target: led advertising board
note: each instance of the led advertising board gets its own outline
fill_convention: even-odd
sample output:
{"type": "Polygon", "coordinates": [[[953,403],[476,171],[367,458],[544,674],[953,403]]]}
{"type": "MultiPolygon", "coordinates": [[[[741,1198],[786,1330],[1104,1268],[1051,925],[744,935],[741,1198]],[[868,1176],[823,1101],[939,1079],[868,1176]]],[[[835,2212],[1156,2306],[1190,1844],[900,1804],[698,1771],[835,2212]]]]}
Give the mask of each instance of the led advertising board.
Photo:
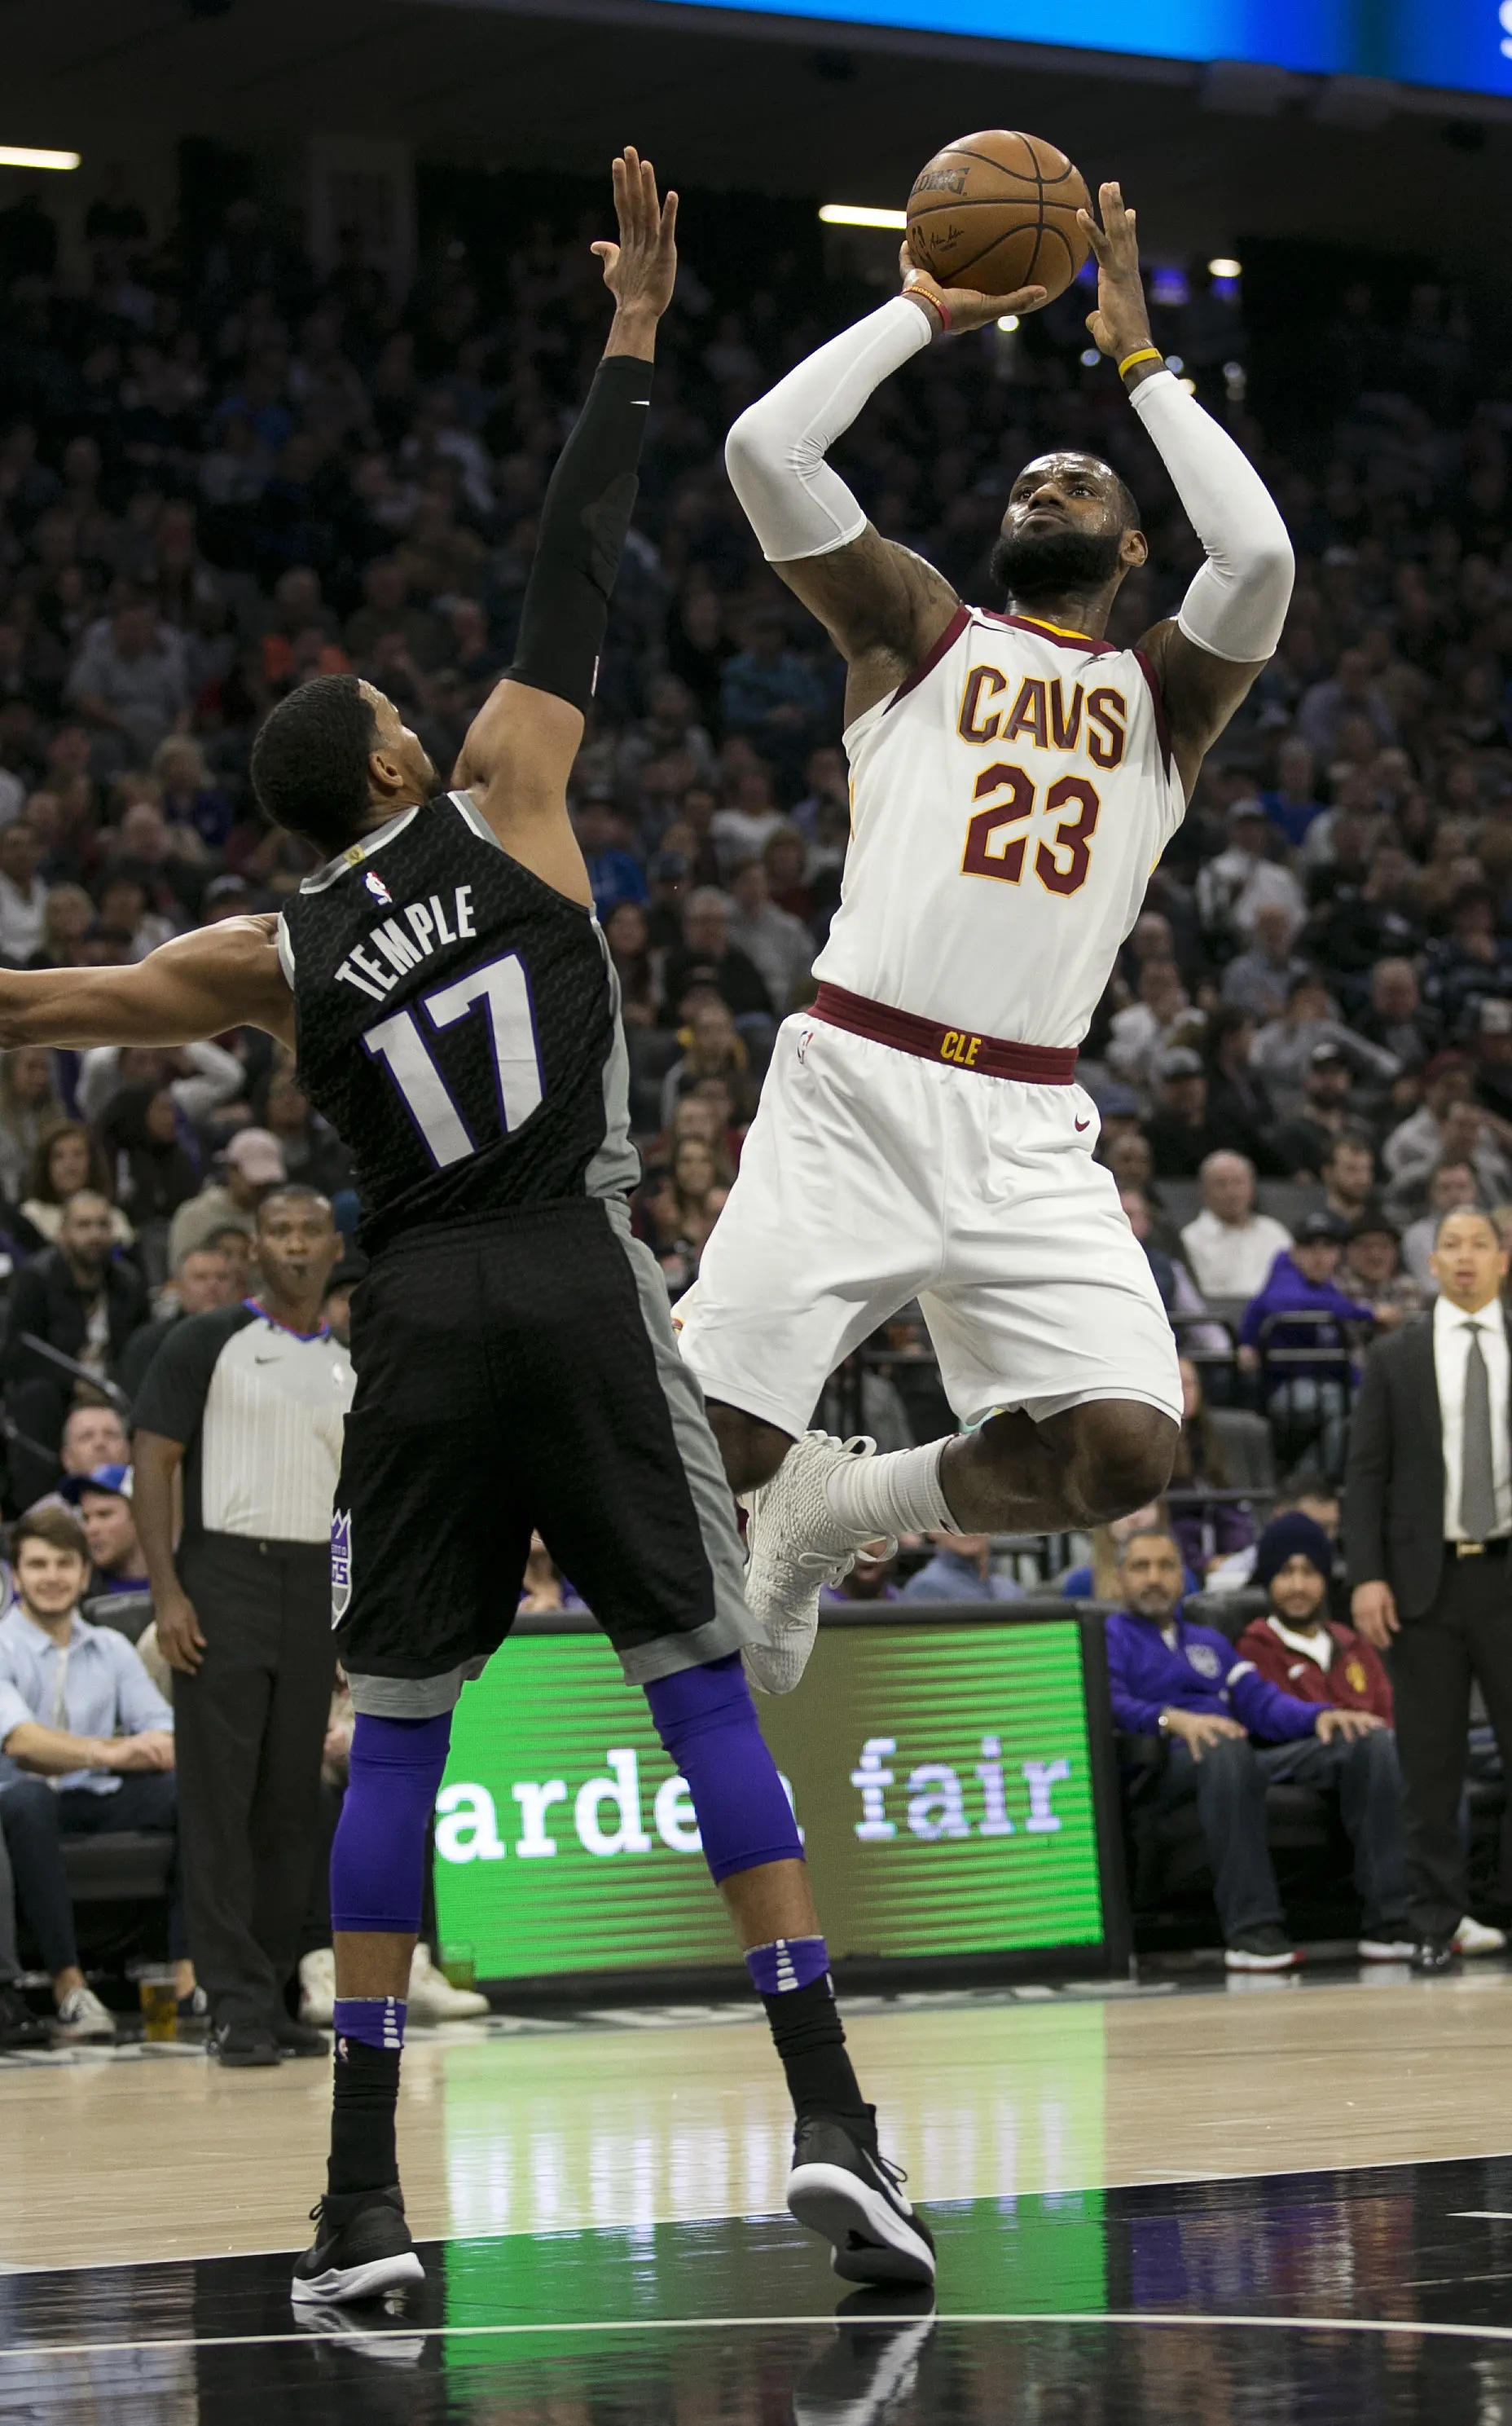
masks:
{"type": "MultiPolygon", "coordinates": [[[[878,1962],[1021,1956],[1058,1948],[1080,1952],[1077,1969],[1096,1970],[1111,1934],[1099,1833],[1088,1684],[1097,1640],[1071,1614],[996,1624],[911,1618],[882,1624],[824,1625],[801,1690],[761,1704],[764,1726],[794,1802],[832,1954],[878,1962]]],[[[480,1979],[508,1981],[729,1967],[734,1958],[724,1913],[708,1881],[690,1799],[652,1730],[643,1696],[625,1689],[615,1658],[597,1631],[522,1632],[462,1695],[437,1816],[437,1894],[442,1948],[471,1947],[480,1979]]]]}

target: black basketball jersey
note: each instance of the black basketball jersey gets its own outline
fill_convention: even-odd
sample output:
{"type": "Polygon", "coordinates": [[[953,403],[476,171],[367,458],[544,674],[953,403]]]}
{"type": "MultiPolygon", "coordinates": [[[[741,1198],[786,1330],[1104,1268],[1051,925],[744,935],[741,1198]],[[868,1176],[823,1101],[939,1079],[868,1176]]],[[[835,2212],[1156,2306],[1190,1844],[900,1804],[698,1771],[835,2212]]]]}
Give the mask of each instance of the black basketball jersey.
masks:
{"type": "Polygon", "coordinates": [[[295,996],[300,1084],[355,1156],[363,1206],[362,1243],[372,1253],[417,1224],[471,1220],[531,1204],[622,1191],[635,1183],[639,1162],[629,1141],[627,1058],[619,1017],[618,984],[598,921],[509,856],[464,793],[450,794],[404,812],[306,880],[279,922],[280,958],[295,996]]]}

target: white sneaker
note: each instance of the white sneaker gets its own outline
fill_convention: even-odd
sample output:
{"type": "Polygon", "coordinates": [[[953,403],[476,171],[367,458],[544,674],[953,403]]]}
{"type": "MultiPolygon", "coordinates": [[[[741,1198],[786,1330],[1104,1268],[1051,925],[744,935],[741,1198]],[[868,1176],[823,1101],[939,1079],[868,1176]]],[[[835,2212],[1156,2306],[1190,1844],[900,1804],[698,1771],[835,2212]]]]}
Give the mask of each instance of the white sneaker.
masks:
{"type": "Polygon", "coordinates": [[[1508,1942],[1507,1933],[1500,1929],[1478,1923],[1472,1917],[1467,1915],[1461,1920],[1451,1940],[1454,1952],[1463,1957],[1478,1957],[1503,1953],[1506,1950],[1508,1942]]]}
{"type": "Polygon", "coordinates": [[[416,1944],[411,1961],[408,1998],[409,2018],[425,2024],[483,2017],[491,2012],[489,2000],[482,1993],[456,1988],[432,1963],[429,1949],[422,1942],[416,1944]]]}
{"type": "Polygon", "coordinates": [[[770,1481],[741,1497],[748,1512],[746,1599],[764,1639],[744,1647],[744,1663],[749,1679],[767,1694],[791,1692],[800,1680],[814,1642],[821,1588],[838,1584],[853,1566],[859,1549],[877,1537],[874,1528],[858,1533],[836,1518],[826,1494],[826,1480],[843,1459],[876,1454],[876,1442],[862,1437],[844,1443],[817,1431],[796,1440],[770,1481]]]}
{"type": "Polygon", "coordinates": [[[82,1985],[69,1991],[58,2007],[53,2026],[55,2038],[74,2043],[115,2041],[118,2026],[109,2011],[87,1986],[82,1985]]]}
{"type": "Polygon", "coordinates": [[[298,2019],[302,2024],[321,2028],[331,2028],[334,2019],[335,1972],[333,1948],[316,1949],[300,1958],[298,1965],[299,2003],[298,2019]]]}
{"type": "Polygon", "coordinates": [[[1410,1962],[1416,1951],[1416,1941],[1404,1938],[1373,1938],[1366,1936],[1358,1941],[1356,1949],[1357,1957],[1362,1963],[1400,1964],[1410,1962]]]}

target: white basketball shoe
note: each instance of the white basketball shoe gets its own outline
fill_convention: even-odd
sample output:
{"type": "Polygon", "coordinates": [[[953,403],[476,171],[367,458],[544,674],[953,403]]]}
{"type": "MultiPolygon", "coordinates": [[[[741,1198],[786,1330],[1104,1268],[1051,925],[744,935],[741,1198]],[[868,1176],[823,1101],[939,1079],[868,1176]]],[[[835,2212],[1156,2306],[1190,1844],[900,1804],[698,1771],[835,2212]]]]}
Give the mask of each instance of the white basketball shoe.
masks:
{"type": "Polygon", "coordinates": [[[745,1647],[744,1661],[748,1678],[767,1694],[792,1691],[801,1678],[815,1640],[821,1589],[838,1584],[854,1564],[859,1550],[878,1536],[845,1525],[832,1512],[826,1490],[827,1478],[844,1458],[876,1454],[876,1441],[860,1436],[845,1443],[817,1431],[796,1440],[770,1482],[740,1496],[748,1512],[746,1598],[764,1638],[745,1647]]]}

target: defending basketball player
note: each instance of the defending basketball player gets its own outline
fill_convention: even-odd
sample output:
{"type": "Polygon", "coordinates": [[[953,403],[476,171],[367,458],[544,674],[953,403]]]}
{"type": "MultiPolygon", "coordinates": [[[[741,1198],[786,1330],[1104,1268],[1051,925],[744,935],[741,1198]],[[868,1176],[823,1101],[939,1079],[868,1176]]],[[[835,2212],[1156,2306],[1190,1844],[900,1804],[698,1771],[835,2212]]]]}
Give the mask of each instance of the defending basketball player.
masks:
{"type": "Polygon", "coordinates": [[[817,966],[818,999],[781,1028],[736,1183],[679,1314],[683,1350],[702,1383],[729,1473],[750,1511],[748,1597],[768,1638],[746,1661],[766,1690],[791,1690],[812,1644],[818,1589],[875,1536],[940,1528],[974,1532],[1089,1527],[1148,1502],[1167,1481],[1182,1405],[1172,1334],[1109,1173],[1096,1163],[1097,1108],[1075,1082],[1076,1055],[1154,865],[1184,814],[1203,759],[1279,643],[1294,563],[1282,520],[1252,465],[1168,371],[1150,335],[1133,214],[1105,184],[1102,222],[1078,215],[1100,267],[1091,333],[1118,372],[1206,552],[1179,613],[1124,651],[1103,639],[1119,584],[1148,557],[1134,499],[1106,462],[1060,451],[1029,463],[1014,482],[992,562],[1008,611],[965,606],[937,571],[875,530],[825,455],[884,379],[933,341],[1045,299],[1042,288],[1001,298],[941,286],[907,263],[904,293],[822,348],[735,422],[726,448],[731,477],[767,558],[844,655],[854,824],[841,906],[817,966]],[[918,1296],[961,1435],[886,1456],[803,1431],[828,1373],[893,1311],[918,1296]]]}
{"type": "Polygon", "coordinates": [[[410,1965],[420,1917],[426,1826],[445,1766],[455,1702],[509,1632],[532,1530],[538,1527],[616,1647],[692,1798],[706,1861],[731,1912],[796,2102],[792,2211],[832,2243],[835,2271],[852,2280],[928,2283],[933,2241],[886,2163],[847,2054],[798,1832],[739,1663],[751,1633],[732,1506],[693,1379],[675,1350],[660,1271],[631,1231],[625,1191],[635,1180],[617,983],[565,801],[606,629],[608,600],[635,501],[659,320],[673,293],[675,196],[660,204],[651,169],[629,152],[614,167],[620,243],[596,245],[617,308],[603,363],[548,488],[513,667],[473,722],[448,792],[391,700],[348,674],[309,681],[269,713],[253,749],[252,780],[264,810],[328,856],[278,919],[240,919],[180,939],[131,969],[0,975],[0,1040],[173,1044],[249,1023],[298,1045],[302,1085],[357,1155],[371,1269],[353,1302],[356,1399],[346,1424],[332,1552],[335,1638],[357,1709],[348,1788],[331,1858],[337,2050],[328,2187],[293,2287],[299,2301],[360,2301],[420,2276],[396,2174],[395,2118],[410,1965]]]}

